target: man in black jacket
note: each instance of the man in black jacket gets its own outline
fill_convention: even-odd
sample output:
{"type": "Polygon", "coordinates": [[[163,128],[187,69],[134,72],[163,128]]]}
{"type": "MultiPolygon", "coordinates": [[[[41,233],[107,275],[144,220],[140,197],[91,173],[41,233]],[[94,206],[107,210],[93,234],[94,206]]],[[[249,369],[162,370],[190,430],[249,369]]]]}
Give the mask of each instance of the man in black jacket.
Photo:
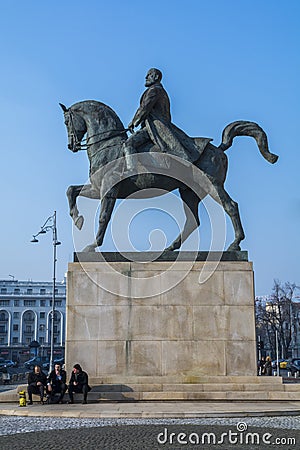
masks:
{"type": "Polygon", "coordinates": [[[88,384],[88,374],[82,370],[81,366],[79,364],[75,364],[73,367],[72,374],[69,383],[68,391],[69,391],[70,402],[68,403],[74,403],[74,400],[73,393],[83,393],[83,399],[82,403],[87,405],[87,395],[88,393],[91,389],[88,384]]]}
{"type": "Polygon", "coordinates": [[[56,403],[63,403],[63,398],[65,393],[67,389],[66,380],[66,371],[61,368],[60,364],[55,364],[54,368],[55,369],[51,371],[47,381],[47,389],[49,398],[53,401],[56,393],[59,393],[60,395],[56,403]]]}
{"type": "Polygon", "coordinates": [[[28,378],[28,389],[27,387],[29,400],[28,404],[31,405],[33,404],[32,399],[32,394],[39,394],[41,403],[43,404],[44,390],[45,387],[47,382],[47,378],[44,372],[42,372],[41,367],[37,365],[36,365],[31,373],[29,373],[28,378]]]}

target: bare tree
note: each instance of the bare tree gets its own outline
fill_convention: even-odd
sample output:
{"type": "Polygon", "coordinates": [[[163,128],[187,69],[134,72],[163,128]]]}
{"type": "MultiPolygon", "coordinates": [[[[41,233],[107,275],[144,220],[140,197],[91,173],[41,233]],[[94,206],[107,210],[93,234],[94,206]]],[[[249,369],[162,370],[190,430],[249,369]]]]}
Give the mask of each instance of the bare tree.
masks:
{"type": "Polygon", "coordinates": [[[292,334],[295,324],[292,322],[296,319],[293,313],[293,299],[295,291],[298,287],[293,283],[287,282],[283,284],[278,280],[274,280],[274,284],[271,296],[266,300],[257,299],[256,304],[256,319],[257,333],[266,344],[269,347],[271,355],[275,356],[276,352],[276,331],[278,336],[280,355],[283,358],[288,358],[289,354],[289,349],[292,342],[292,334]]]}

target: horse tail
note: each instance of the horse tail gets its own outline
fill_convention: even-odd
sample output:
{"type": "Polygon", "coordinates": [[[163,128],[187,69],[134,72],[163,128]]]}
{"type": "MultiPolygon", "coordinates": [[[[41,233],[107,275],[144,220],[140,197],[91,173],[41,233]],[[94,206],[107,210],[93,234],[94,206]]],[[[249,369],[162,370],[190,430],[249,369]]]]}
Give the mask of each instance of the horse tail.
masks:
{"type": "Polygon", "coordinates": [[[278,156],[270,152],[268,146],[268,142],[266,134],[262,128],[257,124],[253,122],[249,121],[235,121],[226,126],[223,131],[222,136],[222,142],[219,147],[221,149],[225,151],[232,146],[233,140],[236,136],[249,136],[254,138],[258,146],[260,152],[265,159],[269,162],[273,164],[278,160],[278,156]]]}

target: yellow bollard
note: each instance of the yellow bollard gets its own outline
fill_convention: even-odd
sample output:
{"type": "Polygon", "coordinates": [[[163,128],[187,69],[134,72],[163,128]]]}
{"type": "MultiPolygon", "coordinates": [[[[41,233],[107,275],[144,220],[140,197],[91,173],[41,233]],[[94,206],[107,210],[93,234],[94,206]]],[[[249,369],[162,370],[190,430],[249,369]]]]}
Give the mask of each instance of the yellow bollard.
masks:
{"type": "Polygon", "coordinates": [[[26,405],[26,392],[24,391],[20,391],[19,394],[19,406],[21,407],[25,407],[26,405]]]}

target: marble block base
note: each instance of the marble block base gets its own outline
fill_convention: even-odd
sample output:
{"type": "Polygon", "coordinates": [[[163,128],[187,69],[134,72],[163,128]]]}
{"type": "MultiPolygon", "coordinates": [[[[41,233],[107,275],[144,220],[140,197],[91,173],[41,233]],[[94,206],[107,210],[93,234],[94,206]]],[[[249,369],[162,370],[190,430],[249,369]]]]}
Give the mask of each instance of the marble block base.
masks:
{"type": "Polygon", "coordinates": [[[74,363],[80,363],[94,382],[116,380],[120,383],[131,381],[136,383],[154,380],[164,382],[192,382],[195,378],[203,376],[256,376],[256,352],[253,276],[252,262],[244,261],[222,261],[218,263],[201,261],[171,261],[140,262],[116,261],[82,261],[69,264],[67,279],[66,365],[69,373],[74,363]]]}

